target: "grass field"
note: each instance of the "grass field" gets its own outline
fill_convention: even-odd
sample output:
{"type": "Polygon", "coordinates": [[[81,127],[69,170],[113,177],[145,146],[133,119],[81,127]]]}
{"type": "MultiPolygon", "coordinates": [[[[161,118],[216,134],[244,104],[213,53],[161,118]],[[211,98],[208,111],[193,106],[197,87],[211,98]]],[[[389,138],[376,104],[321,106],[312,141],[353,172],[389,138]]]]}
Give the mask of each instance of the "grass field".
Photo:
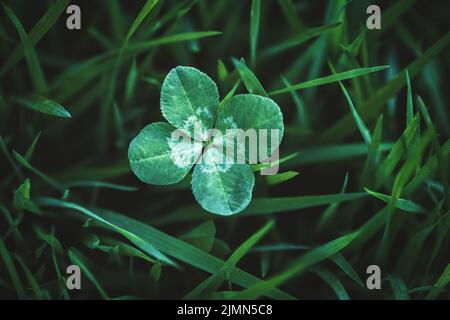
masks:
{"type": "Polygon", "coordinates": [[[47,1],[1,1],[0,38],[0,299],[199,299],[448,299],[450,275],[449,208],[450,96],[449,1],[402,0],[377,2],[381,8],[381,30],[368,30],[366,9],[372,1],[318,0],[264,0],[228,1],[222,0],[74,1],[81,8],[81,30],[66,29],[68,0],[47,1]],[[269,97],[279,105],[284,119],[284,135],[280,150],[280,169],[278,175],[260,176],[261,166],[253,165],[255,183],[250,204],[244,211],[226,217],[204,211],[191,192],[191,173],[175,185],[159,186],[142,183],[131,171],[127,152],[130,142],[146,124],[164,121],[160,107],[161,85],[170,70],[178,66],[192,66],[208,74],[218,86],[221,100],[243,92],[269,97]],[[82,290],[68,290],[66,267],[78,264],[82,274],[82,290]],[[372,264],[381,268],[381,289],[368,290],[366,269],[372,264]]]}

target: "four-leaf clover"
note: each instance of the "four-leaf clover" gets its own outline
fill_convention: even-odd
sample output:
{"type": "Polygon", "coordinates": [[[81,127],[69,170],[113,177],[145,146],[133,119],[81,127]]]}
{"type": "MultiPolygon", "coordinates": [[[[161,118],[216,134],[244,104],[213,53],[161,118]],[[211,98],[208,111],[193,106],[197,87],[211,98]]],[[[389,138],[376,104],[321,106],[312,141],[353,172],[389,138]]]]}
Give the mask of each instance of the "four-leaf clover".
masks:
{"type": "MultiPolygon", "coordinates": [[[[228,99],[219,107],[219,96],[217,87],[213,80],[204,73],[194,68],[179,66],[170,71],[163,82],[160,101],[162,114],[169,123],[158,122],[147,125],[130,143],[128,155],[132,171],[143,182],[156,185],[165,185],[177,183],[185,177],[193,167],[192,180],[192,188],[194,196],[203,209],[219,215],[232,215],[245,209],[250,202],[255,180],[253,172],[248,162],[248,150],[245,157],[247,163],[237,162],[224,156],[222,146],[235,137],[229,135],[236,129],[278,131],[278,140],[274,143],[265,141],[264,145],[269,145],[262,157],[260,152],[256,160],[260,162],[270,157],[281,141],[284,131],[283,118],[279,107],[272,99],[252,94],[239,94],[228,99]],[[217,139],[209,134],[213,127],[223,135],[217,139]]],[[[244,148],[245,141],[237,142],[237,153],[244,148]]]]}

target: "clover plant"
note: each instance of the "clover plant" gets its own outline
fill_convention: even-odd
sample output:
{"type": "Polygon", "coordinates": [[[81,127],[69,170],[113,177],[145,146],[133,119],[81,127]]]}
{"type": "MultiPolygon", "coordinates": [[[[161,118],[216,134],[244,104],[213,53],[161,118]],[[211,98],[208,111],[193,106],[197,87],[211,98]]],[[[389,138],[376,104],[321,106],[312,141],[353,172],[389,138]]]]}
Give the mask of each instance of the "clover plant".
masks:
{"type": "MultiPolygon", "coordinates": [[[[203,209],[219,215],[230,215],[242,211],[250,203],[255,180],[252,168],[249,164],[248,150],[245,149],[245,141],[240,140],[236,142],[236,154],[242,150],[246,150],[244,162],[237,162],[223,156],[223,145],[233,139],[233,130],[241,129],[245,131],[249,129],[278,130],[278,140],[268,143],[267,151],[258,152],[257,161],[261,162],[270,157],[281,141],[284,131],[283,118],[279,107],[272,99],[252,94],[240,94],[225,100],[219,105],[218,89],[214,81],[206,74],[192,67],[178,66],[170,71],[163,82],[160,100],[162,115],[168,122],[158,122],[149,124],[131,141],[128,152],[131,169],[138,178],[146,183],[157,185],[167,185],[179,182],[193,169],[191,185],[194,196],[203,209]],[[214,129],[220,133],[220,138],[210,135],[208,129],[214,129]]],[[[257,140],[259,145],[263,140],[257,140]]]]}

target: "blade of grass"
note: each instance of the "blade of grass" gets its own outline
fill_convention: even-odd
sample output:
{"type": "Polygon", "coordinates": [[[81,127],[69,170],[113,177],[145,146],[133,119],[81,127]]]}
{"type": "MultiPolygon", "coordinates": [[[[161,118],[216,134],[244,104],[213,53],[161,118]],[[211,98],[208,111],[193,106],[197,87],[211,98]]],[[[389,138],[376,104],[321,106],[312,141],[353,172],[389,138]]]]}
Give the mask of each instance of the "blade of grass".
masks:
{"type": "Polygon", "coordinates": [[[70,113],[66,109],[56,102],[42,97],[37,96],[30,99],[26,99],[18,97],[14,99],[17,103],[30,109],[44,114],[51,115],[57,117],[67,118],[71,118],[70,113]]]}
{"type": "Polygon", "coordinates": [[[438,134],[429,114],[426,105],[419,95],[417,99],[418,103],[419,109],[429,130],[432,132],[433,143],[433,147],[436,155],[437,163],[440,177],[444,186],[444,193],[446,201],[445,202],[445,209],[448,209],[450,205],[450,193],[448,177],[448,158],[446,162],[446,160],[439,142],[438,134]]]}
{"type": "Polygon", "coordinates": [[[232,61],[236,69],[239,73],[242,80],[245,86],[249,93],[255,94],[267,97],[268,96],[265,90],[253,72],[248,68],[243,59],[239,60],[233,58],[232,61]]]}
{"type": "Polygon", "coordinates": [[[42,131],[39,131],[33,141],[29,148],[27,150],[25,154],[25,158],[28,162],[31,158],[33,153],[41,135],[42,131]]]}
{"type": "Polygon", "coordinates": [[[360,278],[358,274],[345,257],[340,253],[337,253],[329,258],[345,273],[359,285],[359,286],[364,287],[364,285],[360,278]]]}
{"type": "Polygon", "coordinates": [[[207,221],[198,226],[191,230],[187,233],[180,237],[180,239],[206,252],[210,252],[213,246],[216,232],[216,228],[214,222],[211,220],[207,220],[207,221]]]}
{"type": "Polygon", "coordinates": [[[16,254],[17,255],[14,255],[15,259],[17,260],[23,271],[32,290],[34,294],[36,299],[40,300],[44,300],[45,296],[38,283],[31,271],[20,256],[20,255],[16,254]]]}
{"type": "Polygon", "coordinates": [[[19,299],[24,299],[26,296],[25,291],[19,276],[13,262],[11,258],[11,256],[2,239],[2,236],[0,236],[0,255],[12,281],[14,287],[17,293],[19,299]]]}
{"type": "MultiPolygon", "coordinates": [[[[158,250],[177,259],[195,267],[213,274],[217,273],[225,262],[217,258],[178,239],[172,237],[148,225],[123,215],[109,211],[103,211],[95,213],[76,204],[62,201],[50,198],[44,198],[39,200],[41,204],[47,206],[69,208],[80,212],[100,222],[122,234],[123,233],[135,238],[139,238],[148,245],[152,245],[158,250]]],[[[231,274],[229,280],[243,287],[248,287],[260,281],[259,279],[237,268],[235,268],[231,274]]],[[[274,298],[285,299],[291,296],[278,289],[269,291],[267,295],[274,298]]]]}
{"type": "MultiPolygon", "coordinates": [[[[298,117],[298,123],[299,123],[301,127],[308,129],[310,127],[309,125],[308,116],[305,109],[304,104],[297,91],[291,91],[291,95],[297,109],[298,117]]],[[[281,76],[281,78],[283,82],[286,87],[290,87],[291,83],[283,76],[281,76]]]]}
{"type": "Polygon", "coordinates": [[[274,96],[293,91],[308,88],[315,87],[344,80],[353,78],[367,74],[380,71],[390,67],[388,66],[375,66],[377,67],[361,68],[346,71],[323,77],[292,85],[286,88],[282,88],[274,91],[269,92],[269,96],[274,96]]]}
{"type": "MultiPolygon", "coordinates": [[[[337,203],[333,203],[328,206],[323,212],[320,217],[317,226],[318,224],[318,232],[323,232],[325,228],[331,224],[332,224],[332,219],[335,215],[339,207],[340,203],[339,202],[337,203]]],[[[349,176],[347,172],[346,174],[340,191],[341,195],[345,193],[348,185],[348,180],[349,176]]]]}
{"type": "Polygon", "coordinates": [[[75,248],[71,247],[68,251],[68,256],[71,262],[76,265],[79,266],[83,273],[93,284],[97,289],[101,297],[105,300],[109,300],[110,298],[96,278],[95,276],[87,265],[86,261],[86,257],[83,256],[82,253],[75,248]]]}
{"type": "Polygon", "coordinates": [[[381,36],[385,32],[390,29],[390,27],[397,23],[398,23],[400,16],[408,10],[416,1],[417,0],[399,0],[401,1],[397,1],[391,6],[383,13],[383,26],[381,30],[377,34],[377,36],[381,36]]]}
{"type": "MultiPolygon", "coordinates": [[[[408,212],[417,213],[426,213],[426,210],[421,206],[414,202],[410,200],[398,198],[396,205],[397,208],[408,212]]],[[[378,199],[388,204],[391,202],[391,196],[373,191],[366,188],[364,188],[366,192],[378,199]]]]}
{"type": "Polygon", "coordinates": [[[255,299],[265,294],[270,290],[281,285],[290,279],[309,269],[309,268],[339,252],[355,239],[357,233],[356,232],[338,238],[311,250],[301,257],[285,270],[271,278],[233,295],[233,299],[255,299]]]}
{"type": "MultiPolygon", "coordinates": [[[[363,120],[367,121],[374,117],[378,116],[389,99],[394,95],[406,84],[404,71],[400,71],[397,76],[382,87],[368,100],[360,106],[359,113],[363,120]]],[[[408,69],[410,77],[412,78],[418,74],[426,64],[447,47],[450,42],[450,32],[448,32],[439,40],[415,60],[406,67],[408,69]]],[[[330,128],[326,130],[318,140],[318,142],[323,143],[325,142],[330,143],[341,141],[353,133],[356,127],[351,124],[353,120],[350,114],[339,120],[337,123],[330,128]]]]}
{"type": "Polygon", "coordinates": [[[295,152],[291,153],[286,156],[282,157],[282,158],[271,163],[267,163],[257,164],[251,166],[253,171],[256,172],[260,171],[264,169],[269,168],[273,166],[281,164],[297,157],[298,155],[299,157],[299,152],[295,152]]]}
{"type": "MultiPolygon", "coordinates": [[[[35,46],[57,21],[62,13],[63,13],[70,2],[70,0],[56,0],[51,6],[48,10],[39,20],[36,24],[31,30],[28,36],[30,42],[32,46],[35,46]]],[[[7,59],[3,65],[0,71],[0,77],[1,77],[19,62],[24,56],[24,47],[22,43],[21,46],[15,49],[7,59]]]]}
{"type": "Polygon", "coordinates": [[[396,176],[394,182],[392,189],[392,194],[388,206],[388,219],[380,245],[377,254],[377,260],[382,261],[386,258],[388,253],[390,240],[393,236],[391,230],[391,222],[398,202],[403,191],[404,187],[410,178],[418,164],[427,146],[431,139],[431,131],[428,131],[423,138],[420,139],[416,145],[405,163],[396,176]]]}
{"type": "Polygon", "coordinates": [[[435,299],[441,292],[440,289],[442,289],[446,287],[450,281],[450,263],[449,263],[444,270],[440,276],[437,280],[434,285],[435,289],[431,290],[424,299],[429,300],[435,299]]]}
{"type": "MultiPolygon", "coordinates": [[[[368,153],[368,147],[364,144],[359,144],[340,144],[312,147],[305,149],[301,149],[299,152],[300,156],[286,163],[286,166],[290,168],[297,166],[309,164],[313,163],[330,162],[336,163],[337,161],[355,158],[362,156],[368,153]]],[[[380,144],[379,148],[379,152],[385,152],[391,150],[392,144],[388,143],[380,144]]]]}
{"type": "Polygon", "coordinates": [[[410,298],[408,290],[406,285],[404,281],[399,277],[396,275],[392,274],[388,276],[393,293],[396,300],[410,300],[410,298]]]}
{"type": "MultiPolygon", "coordinates": [[[[239,214],[239,217],[248,216],[265,215],[273,213],[278,213],[309,208],[319,206],[324,206],[329,204],[356,200],[368,195],[365,193],[346,193],[342,194],[334,194],[310,196],[284,197],[277,198],[273,197],[263,198],[255,198],[243,212],[239,214]]],[[[205,211],[200,209],[198,205],[193,205],[191,206],[186,206],[176,210],[159,219],[152,220],[152,223],[160,225],[169,223],[195,220],[207,218],[211,218],[211,214],[205,211]]],[[[213,216],[214,219],[220,219],[220,216],[213,216]]]]}
{"type": "Polygon", "coordinates": [[[270,175],[266,176],[266,180],[269,186],[274,186],[284,182],[292,179],[298,175],[299,173],[295,171],[287,171],[285,172],[279,173],[274,175],[270,175]]]}
{"type": "Polygon", "coordinates": [[[81,187],[94,188],[103,188],[122,191],[126,191],[130,192],[139,190],[138,189],[138,188],[130,186],[116,184],[107,182],[92,180],[81,180],[77,181],[73,181],[65,184],[67,188],[81,187]]]}
{"type": "Polygon", "coordinates": [[[226,278],[229,278],[230,274],[239,261],[248,253],[253,246],[271,230],[274,225],[274,220],[270,220],[260,229],[237,248],[233,253],[227,260],[222,267],[217,273],[212,275],[206,279],[197,286],[186,295],[183,299],[189,300],[191,299],[195,299],[204,294],[211,293],[219,289],[221,285],[226,278]]]}
{"type": "MultiPolygon", "coordinates": [[[[341,80],[338,81],[340,87],[343,92],[348,104],[350,108],[351,113],[363,139],[367,145],[371,145],[371,135],[364,122],[359,115],[353,103],[351,98],[341,80]]],[[[330,61],[330,67],[333,75],[335,75],[336,71],[334,67],[330,61]]]]}
{"type": "Polygon", "coordinates": [[[412,92],[410,79],[409,74],[407,69],[405,69],[405,76],[407,84],[407,93],[406,112],[406,121],[407,125],[412,121],[413,117],[414,110],[413,109],[413,105],[412,92]]]}
{"type": "Polygon", "coordinates": [[[66,189],[62,184],[47,175],[41,171],[32,166],[27,160],[18,153],[15,151],[13,151],[13,155],[15,158],[19,163],[21,165],[34,173],[51,186],[58,190],[63,191],[66,189]]]}
{"type": "MultiPolygon", "coordinates": [[[[371,139],[367,156],[362,172],[361,177],[361,185],[362,187],[366,186],[369,182],[369,176],[375,169],[379,156],[380,143],[382,138],[383,115],[381,114],[377,120],[371,139]]],[[[371,181],[374,177],[371,177],[371,181]]]]}
{"type": "Polygon", "coordinates": [[[308,28],[310,29],[303,30],[297,35],[286,40],[281,41],[281,43],[275,45],[262,50],[260,58],[265,59],[277,55],[286,51],[290,49],[298,46],[312,39],[321,35],[343,24],[340,22],[334,23],[318,27],[308,28]]]}
{"type": "Polygon", "coordinates": [[[326,269],[321,267],[317,267],[311,272],[315,273],[329,285],[336,294],[339,300],[350,300],[350,298],[342,283],[333,273],[326,269]]]}
{"type": "Polygon", "coordinates": [[[299,31],[303,28],[303,24],[297,12],[297,9],[292,0],[278,0],[278,2],[281,8],[283,13],[291,28],[295,31],[299,31]]]}
{"type": "Polygon", "coordinates": [[[259,0],[252,0],[250,15],[250,61],[252,66],[255,66],[256,56],[256,54],[258,39],[260,21],[261,1],[259,0]]]}
{"type": "Polygon", "coordinates": [[[47,91],[47,84],[42,71],[37,55],[27,33],[26,32],[23,26],[14,13],[9,7],[2,3],[4,11],[13,24],[17,30],[19,34],[25,57],[27,62],[30,75],[35,91],[40,94],[45,94],[47,91]]]}
{"type": "Polygon", "coordinates": [[[385,160],[378,166],[375,177],[375,187],[377,188],[383,184],[390,177],[394,170],[406,151],[405,148],[408,148],[418,128],[420,118],[417,114],[413,119],[408,125],[402,135],[398,140],[393,146],[385,160]]]}
{"type": "Polygon", "coordinates": [[[19,178],[20,180],[24,180],[24,177],[22,172],[20,168],[14,161],[8,151],[8,149],[4,140],[2,136],[0,136],[0,150],[11,165],[14,170],[14,171],[19,178]]]}
{"type": "Polygon", "coordinates": [[[424,243],[431,233],[435,226],[436,225],[431,226],[426,228],[421,229],[420,231],[413,235],[407,244],[403,249],[398,261],[396,269],[398,274],[401,274],[405,280],[409,279],[409,278],[419,256],[419,254],[423,247],[424,243]],[[405,263],[406,260],[409,263],[405,263]]]}

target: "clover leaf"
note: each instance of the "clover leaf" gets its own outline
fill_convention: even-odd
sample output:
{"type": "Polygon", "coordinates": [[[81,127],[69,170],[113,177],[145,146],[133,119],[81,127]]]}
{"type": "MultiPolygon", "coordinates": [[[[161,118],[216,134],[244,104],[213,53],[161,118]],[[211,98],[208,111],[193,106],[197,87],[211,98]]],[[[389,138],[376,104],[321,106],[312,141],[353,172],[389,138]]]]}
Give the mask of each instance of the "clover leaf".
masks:
{"type": "Polygon", "coordinates": [[[163,82],[160,100],[162,115],[170,123],[158,122],[147,125],[130,143],[128,153],[131,168],[134,174],[143,182],[156,185],[164,185],[173,184],[181,180],[194,168],[192,175],[192,188],[194,197],[204,210],[220,215],[229,215],[237,213],[246,208],[251,200],[255,179],[249,163],[262,162],[266,161],[281,142],[284,131],[283,118],[279,107],[272,99],[252,94],[240,94],[226,100],[219,110],[219,98],[217,86],[206,74],[192,67],[178,66],[170,71],[163,82]],[[256,145],[247,145],[246,139],[238,139],[237,130],[247,131],[249,129],[268,131],[268,136],[258,135],[256,145]],[[234,148],[232,154],[223,151],[229,147],[234,148]],[[276,135],[271,135],[274,131],[276,135]]]}

